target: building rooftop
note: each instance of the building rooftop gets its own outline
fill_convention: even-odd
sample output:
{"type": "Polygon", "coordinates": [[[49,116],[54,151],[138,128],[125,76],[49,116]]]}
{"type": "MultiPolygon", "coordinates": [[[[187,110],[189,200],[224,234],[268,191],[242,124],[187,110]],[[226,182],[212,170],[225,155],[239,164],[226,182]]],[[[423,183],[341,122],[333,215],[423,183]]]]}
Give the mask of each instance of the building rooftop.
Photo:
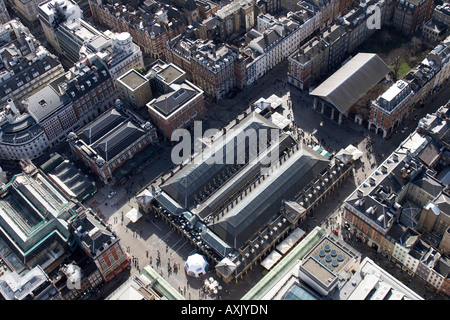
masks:
{"type": "Polygon", "coordinates": [[[171,64],[168,64],[166,68],[160,69],[162,70],[156,73],[163,79],[165,83],[170,84],[181,77],[184,73],[184,72],[175,66],[171,64]]]}
{"type": "Polygon", "coordinates": [[[157,111],[167,117],[174,113],[174,112],[178,110],[191,100],[195,98],[200,92],[193,87],[189,85],[185,82],[180,85],[172,85],[172,89],[170,92],[163,94],[157,98],[153,101],[149,103],[149,107],[154,107],[157,111]]]}
{"type": "Polygon", "coordinates": [[[388,67],[378,55],[369,53],[359,53],[322,83],[309,94],[322,98],[337,108],[340,112],[345,114],[349,109],[355,103],[391,71],[388,67]]]}
{"type": "Polygon", "coordinates": [[[92,212],[89,210],[78,216],[72,223],[71,228],[72,232],[86,250],[95,258],[102,254],[102,253],[119,240],[111,230],[92,212]]]}
{"type": "Polygon", "coordinates": [[[103,160],[108,162],[132,143],[145,135],[145,131],[130,117],[120,112],[116,108],[112,108],[104,113],[96,119],[81,129],[79,135],[81,139],[101,156],[103,160]]]}
{"type": "Polygon", "coordinates": [[[126,73],[117,80],[118,81],[122,83],[132,90],[136,90],[138,88],[142,85],[148,82],[148,80],[138,72],[136,70],[132,69],[126,73]]]}
{"type": "Polygon", "coordinates": [[[65,94],[59,94],[51,85],[47,85],[47,86],[30,96],[25,100],[26,102],[28,112],[30,113],[37,122],[42,122],[51,115],[58,110],[71,102],[69,97],[65,94]]]}
{"type": "Polygon", "coordinates": [[[388,272],[381,268],[370,259],[366,257],[361,263],[359,269],[345,284],[343,287],[332,296],[332,300],[423,300],[423,298],[421,297],[393,276],[388,272]]]}
{"type": "Polygon", "coordinates": [[[61,188],[69,197],[74,198],[82,202],[89,196],[95,192],[96,190],[94,182],[87,176],[82,173],[81,170],[68,160],[57,154],[51,158],[41,166],[41,169],[61,188]]]}
{"type": "Polygon", "coordinates": [[[23,173],[16,176],[0,190],[2,197],[0,201],[0,224],[3,230],[7,230],[7,233],[1,232],[0,237],[8,244],[10,249],[24,262],[28,262],[30,258],[36,256],[39,251],[43,249],[42,244],[46,238],[53,234],[64,243],[67,239],[69,235],[67,225],[75,216],[78,209],[77,205],[70,201],[53,186],[51,182],[40,173],[36,173],[32,176],[23,173]]]}
{"type": "Polygon", "coordinates": [[[1,136],[1,140],[8,143],[22,143],[31,139],[35,137],[40,134],[44,134],[42,128],[30,114],[24,116],[16,121],[8,122],[1,126],[1,130],[3,134],[1,136]]]}
{"type": "Polygon", "coordinates": [[[25,274],[20,275],[15,271],[7,273],[0,278],[0,294],[7,300],[27,300],[31,294],[43,284],[49,280],[47,274],[43,271],[41,267],[36,266],[25,274]]]}
{"type": "MultiPolygon", "coordinates": [[[[4,79],[0,85],[0,96],[5,97],[11,92],[13,92],[22,87],[28,83],[40,77],[44,74],[51,70],[55,70],[55,68],[62,67],[59,61],[53,56],[46,53],[46,55],[41,57],[38,59],[25,59],[21,62],[16,64],[11,68],[12,76],[8,77],[3,77],[4,79]]],[[[21,96],[20,91],[16,95],[21,96]]]]}
{"type": "Polygon", "coordinates": [[[313,180],[320,173],[328,167],[328,160],[307,147],[304,147],[292,155],[270,175],[256,186],[250,193],[240,201],[230,210],[225,212],[216,220],[209,225],[209,228],[230,245],[235,248],[241,247],[246,241],[269,221],[273,218],[274,214],[281,205],[283,199],[292,199],[298,191],[302,189],[313,180]]]}
{"type": "Polygon", "coordinates": [[[405,99],[412,94],[412,90],[407,82],[401,79],[392,85],[376,100],[376,105],[389,112],[391,112],[405,99]]]}
{"type": "Polygon", "coordinates": [[[226,139],[220,139],[213,144],[210,150],[222,150],[222,159],[215,162],[207,159],[214,159],[214,154],[202,153],[189,164],[184,167],[165,182],[161,188],[175,200],[184,206],[187,201],[187,209],[194,205],[194,201],[195,195],[199,192],[206,186],[213,181],[214,178],[218,179],[224,169],[232,170],[230,169],[235,166],[235,160],[231,164],[227,164],[227,153],[232,153],[233,157],[237,157],[236,152],[239,144],[246,143],[241,139],[237,139],[238,135],[242,135],[248,130],[254,130],[257,132],[263,129],[278,129],[272,123],[260,115],[253,113],[252,115],[245,118],[235,127],[233,133],[226,136],[226,139]]]}

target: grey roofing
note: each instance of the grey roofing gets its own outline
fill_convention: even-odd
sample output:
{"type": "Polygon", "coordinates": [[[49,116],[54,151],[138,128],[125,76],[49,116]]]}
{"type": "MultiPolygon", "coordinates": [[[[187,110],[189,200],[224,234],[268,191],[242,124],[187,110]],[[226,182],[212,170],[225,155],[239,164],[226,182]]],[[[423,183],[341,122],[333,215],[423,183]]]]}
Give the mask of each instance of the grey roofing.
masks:
{"type": "Polygon", "coordinates": [[[301,46],[301,50],[296,51],[292,54],[291,58],[295,60],[301,65],[309,63],[311,61],[328,47],[330,46],[323,38],[314,37],[307,42],[301,46]]]}
{"type": "Polygon", "coordinates": [[[60,181],[75,194],[76,198],[92,186],[93,182],[86,176],[75,166],[67,160],[64,160],[52,170],[49,172],[50,176],[54,175],[59,178],[60,181]]]}
{"type": "MultiPolygon", "coordinates": [[[[196,159],[179,171],[166,182],[161,188],[179,203],[184,206],[187,201],[187,207],[194,205],[194,197],[197,192],[210,183],[212,183],[213,179],[219,176],[222,170],[235,167],[237,162],[237,150],[244,145],[244,151],[254,151],[245,146],[248,140],[245,137],[245,133],[249,130],[253,129],[258,135],[261,129],[277,129],[275,125],[268,120],[256,113],[251,113],[253,114],[245,118],[234,128],[234,132],[230,135],[226,135],[226,139],[221,139],[213,145],[214,154],[208,156],[205,152],[201,161],[196,159]],[[221,161],[210,161],[221,154],[221,161]],[[227,164],[227,159],[230,159],[230,153],[233,157],[232,164],[227,164]]],[[[249,156],[253,158],[254,154],[249,156]]]]}
{"type": "MultiPolygon", "coordinates": [[[[192,211],[203,219],[213,212],[219,210],[223,206],[225,201],[229,201],[230,196],[240,190],[254,180],[261,172],[263,165],[260,161],[254,161],[247,165],[237,174],[232,177],[219,187],[221,188],[215,192],[210,196],[196,208],[192,211]]],[[[296,143],[292,136],[285,134],[279,136],[279,141],[277,145],[272,145],[260,155],[263,157],[277,148],[278,154],[283,154],[288,149],[292,148],[296,143]]]]}
{"type": "Polygon", "coordinates": [[[188,10],[189,11],[193,11],[198,8],[198,6],[195,2],[194,0],[187,0],[184,6],[184,8],[188,10]]]}
{"type": "Polygon", "coordinates": [[[267,31],[263,33],[263,34],[259,40],[257,40],[257,44],[265,51],[268,47],[274,43],[279,39],[282,37],[274,30],[267,30],[267,31]]]}
{"type": "Polygon", "coordinates": [[[370,195],[360,199],[358,198],[345,201],[349,204],[364,215],[382,228],[386,230],[389,226],[389,222],[391,222],[395,213],[395,209],[388,204],[383,203],[384,201],[380,198],[376,198],[370,195]]]}
{"type": "Polygon", "coordinates": [[[220,25],[220,22],[216,16],[211,16],[203,21],[203,24],[208,28],[206,29],[210,30],[214,28],[215,28],[220,25]]]}
{"type": "Polygon", "coordinates": [[[273,219],[277,215],[282,204],[282,200],[292,199],[298,191],[304,188],[328,167],[329,160],[305,146],[292,155],[279,167],[271,174],[258,184],[250,193],[216,221],[214,219],[209,228],[212,230],[227,243],[235,248],[243,246],[256,232],[273,219]]]}
{"type": "MultiPolygon", "coordinates": [[[[46,67],[50,66],[49,71],[61,64],[60,62],[51,56],[46,56],[41,59],[39,59],[34,62],[32,62],[26,59],[12,68],[14,75],[7,80],[3,81],[0,85],[0,97],[3,97],[7,96],[6,90],[9,88],[13,92],[19,88],[18,84],[21,80],[23,82],[22,86],[24,86],[31,81],[36,78],[41,76],[49,70],[45,70],[46,67]]],[[[17,94],[20,95],[20,92],[17,94]]]]}
{"type": "Polygon", "coordinates": [[[348,35],[346,28],[341,25],[334,25],[329,28],[331,29],[326,29],[324,32],[323,37],[331,44],[338,40],[342,37],[348,35]]]}
{"type": "Polygon", "coordinates": [[[69,97],[73,102],[79,99],[83,96],[92,92],[93,89],[101,85],[111,77],[107,69],[102,65],[100,61],[96,60],[94,64],[97,68],[98,72],[96,76],[93,72],[92,73],[90,68],[86,67],[77,73],[77,79],[79,87],[78,89],[74,81],[67,82],[66,88],[65,89],[69,97]],[[89,86],[86,81],[89,81],[91,85],[89,86]],[[82,89],[82,85],[84,86],[84,90],[82,89]],[[96,82],[94,79],[95,76],[96,82]]]}
{"type": "Polygon", "coordinates": [[[353,104],[355,103],[390,72],[389,68],[378,55],[369,53],[359,53],[310,93],[311,95],[320,97],[332,104],[342,113],[346,113],[353,104]]]}
{"type": "Polygon", "coordinates": [[[417,178],[412,181],[412,183],[416,185],[434,197],[436,197],[440,194],[444,187],[438,180],[430,176],[424,172],[423,172],[419,174],[417,178]]]}
{"type": "Polygon", "coordinates": [[[198,92],[194,90],[190,87],[186,85],[182,85],[175,90],[168,93],[164,94],[157,98],[153,105],[157,110],[166,116],[171,114],[177,110],[194,97],[195,97],[198,92]]]}
{"type": "Polygon", "coordinates": [[[440,211],[446,213],[444,214],[450,215],[450,197],[448,196],[444,193],[442,193],[439,197],[439,198],[435,200],[436,205],[439,207],[440,211]]]}
{"type": "Polygon", "coordinates": [[[450,272],[450,261],[448,257],[442,256],[436,263],[436,264],[433,269],[441,275],[445,276],[443,277],[448,277],[448,276],[450,272]]]}
{"type": "Polygon", "coordinates": [[[94,147],[101,156],[107,161],[111,160],[113,158],[131,144],[136,141],[140,138],[145,135],[145,131],[143,129],[136,127],[136,125],[129,121],[126,121],[112,130],[94,145],[94,147]]]}
{"type": "Polygon", "coordinates": [[[38,265],[26,273],[19,274],[15,271],[7,273],[0,278],[0,292],[3,297],[7,300],[22,300],[26,299],[28,295],[34,293],[32,292],[48,280],[47,274],[43,271],[39,265],[38,265]]]}
{"type": "Polygon", "coordinates": [[[418,158],[419,159],[429,167],[433,165],[436,160],[440,157],[440,149],[438,143],[433,140],[432,140],[422,149],[417,156],[418,158]]]}
{"type": "Polygon", "coordinates": [[[86,144],[90,145],[105,135],[111,130],[119,124],[125,120],[124,116],[120,113],[114,108],[99,116],[95,121],[84,127],[79,135],[86,144]]]}
{"type": "Polygon", "coordinates": [[[110,160],[128,146],[141,137],[145,135],[145,131],[138,127],[131,121],[129,117],[126,117],[114,108],[113,108],[102,115],[94,121],[84,127],[79,135],[83,141],[97,151],[102,158],[106,161],[110,160]]]}
{"type": "Polygon", "coordinates": [[[178,215],[182,214],[185,210],[167,194],[165,192],[161,192],[155,196],[155,199],[167,210],[172,214],[177,215],[178,215]]]}
{"type": "Polygon", "coordinates": [[[60,95],[51,85],[47,85],[47,86],[27,98],[27,107],[28,111],[38,122],[42,122],[44,120],[60,108],[70,103],[70,99],[66,94],[60,95]]]}
{"type": "Polygon", "coordinates": [[[201,233],[201,235],[202,239],[210,245],[221,257],[225,257],[226,256],[231,252],[234,250],[211,230],[205,227],[201,233]]]}
{"type": "Polygon", "coordinates": [[[103,251],[105,244],[110,244],[117,239],[112,232],[106,229],[104,225],[92,215],[90,213],[86,213],[84,216],[80,216],[71,223],[71,229],[76,238],[81,242],[85,243],[94,257],[103,251]]]}
{"type": "Polygon", "coordinates": [[[1,139],[3,142],[14,143],[18,142],[25,141],[34,137],[38,133],[42,132],[40,124],[37,124],[35,119],[29,115],[17,122],[11,123],[8,122],[1,127],[1,133],[2,131],[1,139]]]}

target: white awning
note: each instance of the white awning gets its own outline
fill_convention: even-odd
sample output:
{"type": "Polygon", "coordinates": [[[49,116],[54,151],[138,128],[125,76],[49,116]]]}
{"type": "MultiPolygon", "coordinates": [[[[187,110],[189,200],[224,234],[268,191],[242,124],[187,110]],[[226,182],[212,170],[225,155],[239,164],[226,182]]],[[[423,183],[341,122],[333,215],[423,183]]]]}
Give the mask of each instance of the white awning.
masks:
{"type": "Polygon", "coordinates": [[[275,124],[278,127],[283,130],[291,124],[291,120],[281,114],[277,112],[274,112],[269,118],[269,120],[275,124]]]}
{"type": "Polygon", "coordinates": [[[134,223],[138,221],[142,216],[142,214],[137,210],[139,209],[134,208],[132,209],[126,213],[126,217],[132,221],[134,223]]]}
{"type": "Polygon", "coordinates": [[[277,250],[283,254],[284,254],[288,251],[295,245],[298,240],[302,238],[305,233],[306,232],[300,229],[301,228],[296,228],[289,236],[276,247],[277,250]]]}
{"type": "Polygon", "coordinates": [[[364,153],[351,144],[347,146],[345,150],[351,154],[353,158],[353,160],[358,160],[363,154],[364,153]]]}
{"type": "Polygon", "coordinates": [[[265,269],[269,270],[280,260],[282,256],[278,251],[274,250],[261,262],[261,264],[265,269]]]}

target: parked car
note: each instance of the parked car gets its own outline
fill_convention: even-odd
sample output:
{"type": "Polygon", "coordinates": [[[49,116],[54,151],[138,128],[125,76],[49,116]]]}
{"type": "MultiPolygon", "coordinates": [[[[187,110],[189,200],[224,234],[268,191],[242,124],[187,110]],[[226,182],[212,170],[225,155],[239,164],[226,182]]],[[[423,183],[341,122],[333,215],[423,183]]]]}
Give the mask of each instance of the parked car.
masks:
{"type": "Polygon", "coordinates": [[[108,198],[110,199],[115,196],[117,192],[113,190],[108,194],[108,198]]]}

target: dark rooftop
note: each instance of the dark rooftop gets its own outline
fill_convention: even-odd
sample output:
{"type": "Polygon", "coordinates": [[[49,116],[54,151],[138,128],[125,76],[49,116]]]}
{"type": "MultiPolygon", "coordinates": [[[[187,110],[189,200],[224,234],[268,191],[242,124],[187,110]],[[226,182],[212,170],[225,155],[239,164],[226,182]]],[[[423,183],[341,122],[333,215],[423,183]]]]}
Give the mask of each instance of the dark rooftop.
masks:
{"type": "Polygon", "coordinates": [[[213,221],[209,227],[216,233],[226,242],[235,248],[239,248],[257,232],[261,228],[277,215],[282,204],[282,199],[292,199],[298,191],[304,188],[322,172],[327,168],[329,161],[318,153],[307,147],[304,147],[295,153],[270,175],[261,182],[245,197],[233,207],[230,211],[226,212],[217,222],[213,221]]]}
{"type": "Polygon", "coordinates": [[[145,134],[144,130],[138,127],[132,122],[130,118],[122,114],[114,108],[113,108],[102,115],[82,129],[80,136],[83,141],[97,151],[102,158],[106,161],[110,160],[132,143],[145,134]]]}
{"type": "Polygon", "coordinates": [[[164,94],[157,98],[153,105],[158,111],[166,116],[168,116],[177,110],[181,107],[187,102],[196,96],[198,92],[187,86],[183,85],[177,89],[168,93],[164,94]]]}

